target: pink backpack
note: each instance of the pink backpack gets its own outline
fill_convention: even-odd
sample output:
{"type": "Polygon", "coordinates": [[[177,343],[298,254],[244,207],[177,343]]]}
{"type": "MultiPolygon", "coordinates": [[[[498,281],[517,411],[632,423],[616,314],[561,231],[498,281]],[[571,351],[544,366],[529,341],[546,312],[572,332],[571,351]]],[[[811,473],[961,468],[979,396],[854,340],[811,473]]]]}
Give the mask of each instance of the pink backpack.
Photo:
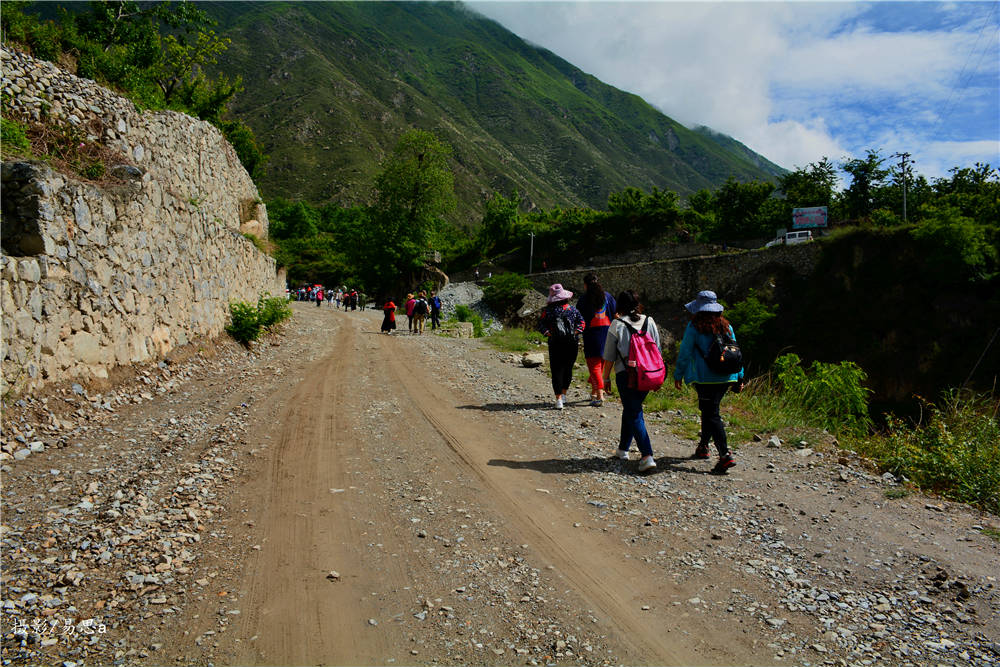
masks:
{"type": "Polygon", "coordinates": [[[629,385],[640,391],[657,391],[663,384],[666,377],[666,369],[659,347],[646,330],[651,319],[647,317],[641,329],[635,329],[624,320],[620,320],[630,332],[629,355],[625,363],[629,373],[629,385]]]}

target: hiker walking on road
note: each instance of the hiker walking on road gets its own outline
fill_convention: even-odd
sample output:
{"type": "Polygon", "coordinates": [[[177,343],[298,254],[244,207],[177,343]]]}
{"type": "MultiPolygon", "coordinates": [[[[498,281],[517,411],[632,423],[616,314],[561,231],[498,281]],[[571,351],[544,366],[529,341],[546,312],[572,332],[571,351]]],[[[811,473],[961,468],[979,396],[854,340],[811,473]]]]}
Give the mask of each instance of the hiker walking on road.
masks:
{"type": "Polygon", "coordinates": [[[674,375],[676,388],[681,389],[683,381],[694,386],[697,393],[701,418],[701,438],[691,459],[709,459],[709,441],[713,439],[720,458],[711,473],[721,475],[736,464],[728,448],[726,432],[719,410],[721,401],[732,385],[736,385],[735,390],[741,389],[744,372],[741,362],[738,371],[712,370],[706,358],[719,336],[722,343],[727,338],[735,344],[735,336],[732,326],[722,314],[724,307],[718,303],[716,293],[706,290],[698,293],[696,299],[686,304],[686,308],[693,316],[686,328],[681,343],[674,375]]]}
{"type": "Polygon", "coordinates": [[[382,307],[384,315],[383,321],[381,325],[381,331],[384,333],[389,334],[396,329],[395,312],[397,307],[390,298],[382,307]]]}
{"type": "Polygon", "coordinates": [[[560,410],[564,408],[566,395],[572,379],[572,371],[579,349],[578,336],[585,328],[584,320],[579,311],[568,303],[574,294],[559,284],[553,284],[549,289],[548,304],[542,314],[538,329],[548,340],[549,359],[553,390],[555,395],[555,408],[560,410]]]}
{"type": "Polygon", "coordinates": [[[405,312],[407,317],[408,323],[408,329],[412,334],[413,328],[413,311],[415,303],[414,295],[410,292],[407,296],[407,300],[405,303],[405,312]]]}
{"type": "Polygon", "coordinates": [[[595,274],[589,272],[584,278],[585,292],[578,301],[577,307],[584,319],[586,326],[582,336],[583,340],[584,354],[588,368],[591,387],[591,405],[596,407],[603,404],[605,385],[603,381],[603,353],[606,336],[616,309],[615,299],[602,288],[595,274]]]}
{"type": "Polygon", "coordinates": [[[418,335],[423,334],[425,319],[429,309],[426,299],[426,292],[420,291],[414,302],[413,309],[413,333],[418,335]]]}
{"type": "Polygon", "coordinates": [[[432,331],[440,327],[440,318],[441,306],[442,306],[440,298],[435,291],[432,291],[429,300],[431,320],[431,325],[432,331]]]}
{"type": "Polygon", "coordinates": [[[645,424],[642,406],[648,392],[630,386],[628,366],[632,332],[645,331],[658,349],[660,344],[658,329],[652,318],[643,314],[643,306],[634,290],[627,290],[620,293],[617,299],[616,316],[608,329],[603,354],[603,383],[609,386],[612,369],[615,373],[615,379],[622,406],[620,438],[615,456],[623,461],[628,459],[631,443],[634,438],[641,456],[637,470],[644,472],[656,467],[649,435],[645,424]]]}
{"type": "Polygon", "coordinates": [[[317,308],[323,305],[324,299],[324,293],[322,288],[317,288],[315,294],[315,299],[317,308]]]}

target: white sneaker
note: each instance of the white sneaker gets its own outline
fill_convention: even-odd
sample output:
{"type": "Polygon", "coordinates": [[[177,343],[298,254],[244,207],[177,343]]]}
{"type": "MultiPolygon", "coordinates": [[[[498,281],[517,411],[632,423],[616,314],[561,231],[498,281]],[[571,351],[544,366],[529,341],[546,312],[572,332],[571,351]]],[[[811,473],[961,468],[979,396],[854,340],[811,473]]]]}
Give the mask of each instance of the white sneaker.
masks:
{"type": "Polygon", "coordinates": [[[554,407],[559,410],[565,409],[564,408],[564,402],[562,398],[562,397],[556,399],[554,407]]]}
{"type": "Polygon", "coordinates": [[[638,472],[643,472],[657,467],[653,456],[644,456],[640,461],[638,467],[638,472]]]}
{"type": "Polygon", "coordinates": [[[629,457],[628,450],[617,449],[614,456],[619,459],[624,460],[628,460],[629,457]]]}

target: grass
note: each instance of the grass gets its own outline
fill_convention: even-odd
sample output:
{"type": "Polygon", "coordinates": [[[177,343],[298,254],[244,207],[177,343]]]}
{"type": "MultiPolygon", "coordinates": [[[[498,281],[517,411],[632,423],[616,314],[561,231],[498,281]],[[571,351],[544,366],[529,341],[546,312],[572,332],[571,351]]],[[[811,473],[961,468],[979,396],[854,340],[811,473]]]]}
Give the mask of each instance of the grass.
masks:
{"type": "Polygon", "coordinates": [[[896,488],[889,488],[884,491],[884,496],[888,499],[900,499],[911,495],[912,491],[906,487],[898,487],[896,488]]]}
{"type": "Polygon", "coordinates": [[[486,342],[498,350],[513,353],[543,351],[545,343],[545,338],[541,333],[514,327],[506,327],[483,338],[486,342]]]}
{"type": "Polygon", "coordinates": [[[984,528],[982,531],[983,534],[992,539],[996,541],[1000,542],[1000,529],[990,528],[984,528]]]}

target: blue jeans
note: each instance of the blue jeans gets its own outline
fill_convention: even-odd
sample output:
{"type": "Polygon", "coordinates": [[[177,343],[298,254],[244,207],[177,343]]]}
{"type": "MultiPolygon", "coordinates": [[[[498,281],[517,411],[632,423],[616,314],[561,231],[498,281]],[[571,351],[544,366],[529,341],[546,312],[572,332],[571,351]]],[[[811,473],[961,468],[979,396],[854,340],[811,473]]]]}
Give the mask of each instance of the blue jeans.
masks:
{"type": "Polygon", "coordinates": [[[623,371],[616,374],[616,383],[623,408],[619,449],[627,451],[630,447],[632,440],[635,439],[638,448],[643,457],[653,455],[650,439],[644,421],[642,405],[648,393],[647,391],[639,391],[628,387],[628,371],[623,371]]]}

